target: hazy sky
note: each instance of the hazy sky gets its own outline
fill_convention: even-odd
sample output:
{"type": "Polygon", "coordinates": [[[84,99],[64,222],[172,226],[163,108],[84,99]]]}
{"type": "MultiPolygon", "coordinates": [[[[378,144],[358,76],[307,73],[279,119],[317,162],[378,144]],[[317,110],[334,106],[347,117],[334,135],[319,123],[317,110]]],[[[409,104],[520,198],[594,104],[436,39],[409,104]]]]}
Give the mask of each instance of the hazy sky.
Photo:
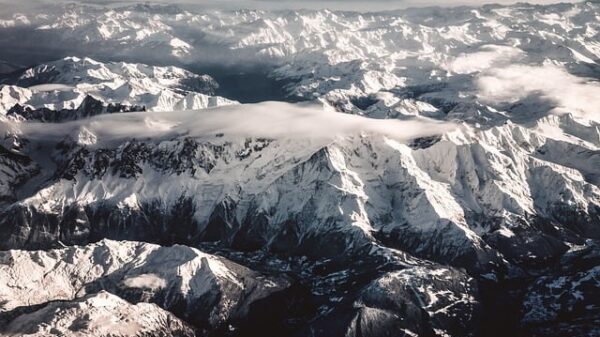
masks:
{"type": "MultiPolygon", "coordinates": [[[[144,1],[128,0],[23,0],[19,1],[11,0],[0,0],[0,5],[4,7],[14,8],[19,7],[23,9],[27,7],[32,6],[62,2],[71,2],[105,4],[142,3],[146,2],[155,3],[166,3],[184,4],[205,7],[214,7],[224,9],[238,9],[243,8],[266,9],[278,9],[325,8],[341,10],[374,11],[404,8],[411,7],[440,6],[479,5],[490,3],[494,3],[509,4],[519,2],[514,0],[460,0],[456,1],[446,0],[372,0],[368,1],[362,0],[272,0],[178,0],[174,1],[162,0],[149,0],[144,1]]],[[[570,0],[562,1],[554,0],[531,0],[522,2],[539,3],[578,2],[570,0]]]]}

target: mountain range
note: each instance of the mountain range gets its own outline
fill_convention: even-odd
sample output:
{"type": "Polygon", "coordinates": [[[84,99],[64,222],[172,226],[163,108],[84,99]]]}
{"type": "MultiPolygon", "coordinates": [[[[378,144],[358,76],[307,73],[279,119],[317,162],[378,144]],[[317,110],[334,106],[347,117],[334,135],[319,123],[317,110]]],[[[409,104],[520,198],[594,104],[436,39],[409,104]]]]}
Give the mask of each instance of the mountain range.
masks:
{"type": "Polygon", "coordinates": [[[257,336],[600,336],[600,89],[600,4],[584,2],[573,4],[427,8],[368,13],[319,10],[283,11],[250,10],[198,12],[172,5],[138,5],[118,7],[72,4],[55,6],[45,13],[20,13],[0,20],[0,56],[8,66],[21,63],[0,76],[0,334],[10,336],[257,336]],[[280,101],[248,103],[247,92],[280,101]],[[229,86],[251,88],[238,94],[229,86]]]}

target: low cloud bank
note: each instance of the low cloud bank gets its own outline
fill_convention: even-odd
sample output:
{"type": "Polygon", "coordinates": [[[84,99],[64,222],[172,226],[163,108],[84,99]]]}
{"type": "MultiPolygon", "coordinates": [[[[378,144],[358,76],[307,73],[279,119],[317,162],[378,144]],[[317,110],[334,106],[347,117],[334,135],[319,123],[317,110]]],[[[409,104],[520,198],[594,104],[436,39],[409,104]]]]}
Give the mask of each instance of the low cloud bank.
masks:
{"type": "Polygon", "coordinates": [[[104,115],[89,119],[59,124],[37,123],[22,123],[19,127],[27,138],[42,141],[59,140],[68,135],[77,140],[82,132],[93,134],[100,145],[113,142],[117,143],[129,138],[146,139],[162,139],[183,136],[202,138],[228,137],[260,137],[278,139],[317,139],[326,141],[340,137],[364,133],[381,134],[400,141],[447,132],[456,128],[456,124],[439,122],[424,118],[419,118],[407,121],[393,120],[380,120],[325,110],[321,105],[303,103],[295,104],[279,102],[266,102],[257,104],[249,104],[194,111],[154,112],[124,113],[104,115]]]}

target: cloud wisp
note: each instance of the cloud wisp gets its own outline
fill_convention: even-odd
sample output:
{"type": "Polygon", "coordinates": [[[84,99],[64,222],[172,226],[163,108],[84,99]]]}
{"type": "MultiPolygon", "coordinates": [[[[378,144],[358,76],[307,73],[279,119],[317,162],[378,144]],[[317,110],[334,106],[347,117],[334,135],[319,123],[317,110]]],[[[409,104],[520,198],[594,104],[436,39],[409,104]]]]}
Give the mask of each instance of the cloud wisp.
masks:
{"type": "Polygon", "coordinates": [[[518,61],[518,59],[525,57],[525,53],[521,49],[509,46],[495,45],[485,45],[480,47],[477,52],[469,53],[464,53],[453,59],[445,65],[445,69],[456,74],[467,74],[484,71],[490,69],[508,65],[518,61]]]}
{"type": "Polygon", "coordinates": [[[554,107],[550,112],[558,114],[569,113],[579,117],[600,122],[600,82],[589,79],[574,76],[561,67],[551,64],[536,66],[517,64],[513,64],[503,67],[494,68],[481,74],[477,79],[478,97],[484,102],[493,104],[514,103],[531,95],[536,95],[545,100],[553,103],[554,107]]]}

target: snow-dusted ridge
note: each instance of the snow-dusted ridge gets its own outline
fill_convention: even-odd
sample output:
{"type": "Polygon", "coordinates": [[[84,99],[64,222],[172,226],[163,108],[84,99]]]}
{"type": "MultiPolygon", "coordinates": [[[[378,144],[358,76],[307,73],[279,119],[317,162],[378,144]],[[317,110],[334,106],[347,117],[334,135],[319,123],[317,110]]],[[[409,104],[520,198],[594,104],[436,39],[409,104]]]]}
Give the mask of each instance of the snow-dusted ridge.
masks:
{"type": "Polygon", "coordinates": [[[6,336],[45,336],[58,333],[63,336],[79,336],[84,335],[121,337],[132,336],[157,335],[164,336],[195,336],[193,329],[170,313],[161,309],[156,305],[145,303],[132,304],[106,292],[100,292],[70,301],[53,302],[37,311],[20,316],[0,331],[6,336]]]}
{"type": "MultiPolygon", "coordinates": [[[[538,247],[524,244],[516,251],[504,247],[505,240],[527,240],[539,220],[558,224],[585,237],[595,237],[600,191],[596,183],[597,169],[587,163],[598,155],[592,150],[575,152],[567,162],[556,154],[593,145],[580,141],[550,138],[546,132],[510,123],[484,130],[464,126],[448,131],[442,123],[370,120],[354,116],[279,103],[272,103],[165,114],[148,112],[107,115],[65,124],[16,123],[25,146],[17,150],[35,163],[52,162],[54,166],[41,168],[46,179],[14,189],[15,202],[7,204],[2,224],[8,239],[1,243],[3,247],[45,247],[61,240],[74,243],[107,236],[149,241],[190,243],[215,240],[240,249],[264,248],[296,254],[333,255],[343,253],[352,255],[367,247],[378,253],[380,243],[441,262],[481,271],[504,269],[531,259],[544,261],[560,254],[572,238],[560,237],[565,241],[540,255],[531,253],[538,247]],[[403,143],[404,137],[421,137],[442,131],[443,135],[403,143]],[[340,243],[316,252],[311,248],[329,240],[340,243]],[[335,125],[321,132],[311,126],[320,124],[335,125]],[[105,222],[114,206],[120,211],[105,222]],[[255,125],[241,116],[248,113],[255,125]],[[40,141],[46,145],[37,153],[40,141]],[[287,130],[289,123],[297,128],[287,130]]],[[[550,117],[540,121],[544,124],[569,122],[573,117],[550,117]]],[[[576,129],[589,130],[588,126],[575,123],[576,129]]]]}
{"type": "MultiPolygon", "coordinates": [[[[598,5],[593,2],[545,6],[521,4],[510,6],[485,6],[478,8],[465,7],[441,10],[435,8],[373,13],[322,11],[258,11],[252,10],[196,12],[175,7],[147,6],[127,6],[115,9],[100,6],[60,5],[46,13],[17,14],[7,20],[18,22],[20,27],[35,29],[26,37],[41,50],[58,39],[65,49],[105,59],[123,58],[194,65],[216,65],[249,66],[266,63],[272,70],[272,76],[298,80],[290,88],[290,93],[310,98],[340,92],[350,95],[366,95],[403,86],[421,84],[425,82],[438,83],[450,75],[469,75],[486,70],[485,64],[495,68],[517,60],[533,66],[564,65],[576,73],[594,71],[594,62],[600,57],[596,41],[598,5]]],[[[17,49],[24,46],[23,39],[12,41],[17,49]]]]}

